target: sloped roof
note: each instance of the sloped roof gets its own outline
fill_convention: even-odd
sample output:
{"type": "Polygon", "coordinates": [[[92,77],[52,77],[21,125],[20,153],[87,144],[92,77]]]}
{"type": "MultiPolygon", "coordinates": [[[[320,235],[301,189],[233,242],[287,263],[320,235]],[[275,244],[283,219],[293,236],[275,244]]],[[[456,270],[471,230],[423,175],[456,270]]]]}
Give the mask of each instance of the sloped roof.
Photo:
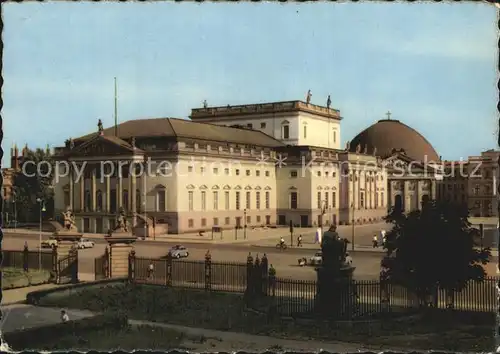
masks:
{"type": "MultiPolygon", "coordinates": [[[[108,137],[112,137],[121,141],[124,139],[147,137],[169,137],[188,138],[211,141],[229,142],[236,143],[271,147],[284,145],[283,143],[260,131],[240,128],[222,126],[206,123],[202,123],[194,122],[189,120],[173,118],[154,118],[148,119],[129,120],[118,125],[118,138],[114,137],[115,128],[111,127],[104,129],[104,136],[108,137]]],[[[95,133],[76,138],[75,141],[79,141],[86,140],[96,135],[95,133]]]]}

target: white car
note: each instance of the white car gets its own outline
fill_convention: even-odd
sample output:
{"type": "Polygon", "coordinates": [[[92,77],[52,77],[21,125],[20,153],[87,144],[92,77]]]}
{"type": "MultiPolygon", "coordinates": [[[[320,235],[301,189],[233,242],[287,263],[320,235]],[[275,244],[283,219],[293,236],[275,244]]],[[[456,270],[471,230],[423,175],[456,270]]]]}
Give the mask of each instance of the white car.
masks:
{"type": "Polygon", "coordinates": [[[80,249],[93,248],[95,244],[94,243],[94,242],[88,239],[81,239],[78,243],[77,247],[80,249]]]}
{"type": "Polygon", "coordinates": [[[56,239],[53,237],[51,237],[47,240],[42,242],[41,246],[43,247],[41,248],[56,248],[58,243],[56,239]]]}
{"type": "Polygon", "coordinates": [[[321,265],[322,261],[322,252],[316,252],[314,256],[311,257],[309,261],[309,265],[310,265],[314,266],[321,265]]]}

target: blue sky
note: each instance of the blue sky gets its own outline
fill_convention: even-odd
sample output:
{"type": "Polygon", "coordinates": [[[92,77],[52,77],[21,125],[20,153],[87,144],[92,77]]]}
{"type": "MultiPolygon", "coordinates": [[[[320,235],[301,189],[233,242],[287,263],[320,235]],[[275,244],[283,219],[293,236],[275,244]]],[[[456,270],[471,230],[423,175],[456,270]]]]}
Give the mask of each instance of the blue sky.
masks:
{"type": "Polygon", "coordinates": [[[343,144],[358,132],[385,116],[386,110],[391,110],[393,119],[398,119],[421,132],[445,159],[459,159],[495,147],[497,90],[496,86],[497,36],[495,8],[490,5],[471,3],[391,3],[314,3],[310,4],[246,3],[81,3],[60,2],[54,3],[9,3],[3,5],[4,33],[3,99],[4,137],[3,147],[8,157],[13,141],[30,147],[59,146],[67,139],[95,131],[98,117],[108,126],[113,124],[113,76],[118,77],[119,121],[148,117],[188,117],[191,108],[200,107],[205,98],[210,105],[230,105],[285,100],[304,99],[308,88],[313,91],[312,103],[325,105],[327,94],[332,96],[332,106],[340,110],[344,118],[341,132],[343,144]]]}

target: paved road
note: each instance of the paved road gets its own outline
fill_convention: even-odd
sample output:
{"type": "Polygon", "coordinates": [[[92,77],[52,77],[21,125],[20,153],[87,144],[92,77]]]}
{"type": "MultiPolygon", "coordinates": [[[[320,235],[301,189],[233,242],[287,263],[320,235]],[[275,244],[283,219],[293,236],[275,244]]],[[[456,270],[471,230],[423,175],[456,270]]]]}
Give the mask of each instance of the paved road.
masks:
{"type": "MultiPolygon", "coordinates": [[[[213,262],[238,262],[245,263],[249,252],[255,257],[258,253],[260,258],[265,253],[280,277],[285,277],[308,280],[316,280],[316,273],[312,267],[299,267],[297,260],[302,257],[311,257],[317,250],[291,248],[281,252],[273,248],[262,248],[239,244],[235,245],[227,244],[214,245],[210,244],[189,244],[188,247],[190,252],[189,259],[196,260],[203,260],[207,249],[211,252],[213,262]]],[[[360,252],[352,255],[354,264],[356,267],[355,276],[360,279],[372,279],[378,277],[380,261],[383,254],[367,252],[360,252]]],[[[107,244],[106,240],[98,240],[94,248],[79,251],[79,273],[94,273],[94,259],[103,254],[107,244]]],[[[139,242],[135,243],[136,256],[141,257],[158,258],[166,256],[173,244],[165,242],[139,242]]],[[[30,249],[38,250],[38,238],[31,235],[22,236],[18,235],[13,236],[7,235],[3,241],[3,249],[22,249],[26,240],[30,249]]]]}

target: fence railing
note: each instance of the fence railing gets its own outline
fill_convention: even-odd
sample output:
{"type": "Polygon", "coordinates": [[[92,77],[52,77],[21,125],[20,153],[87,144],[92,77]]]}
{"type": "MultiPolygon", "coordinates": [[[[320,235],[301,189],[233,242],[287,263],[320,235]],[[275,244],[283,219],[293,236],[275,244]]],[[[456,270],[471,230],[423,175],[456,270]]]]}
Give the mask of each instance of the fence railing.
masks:
{"type": "MultiPolygon", "coordinates": [[[[253,299],[264,298],[273,299],[273,311],[281,315],[292,316],[310,315],[319,311],[317,299],[317,281],[309,281],[276,277],[275,269],[268,267],[268,260],[265,256],[260,260],[249,255],[246,263],[213,262],[208,252],[204,261],[179,260],[170,258],[154,259],[133,256],[129,257],[130,280],[135,282],[156,284],[168,286],[204,289],[210,291],[236,292],[245,294],[248,306],[253,306],[259,302],[253,299]]],[[[351,280],[342,295],[342,304],[351,310],[343,312],[346,317],[371,315],[380,313],[417,311],[421,306],[421,300],[413,292],[401,285],[379,280],[351,280]]],[[[435,308],[480,312],[497,312],[496,285],[499,279],[495,277],[488,277],[481,281],[472,281],[460,292],[447,293],[444,289],[437,289],[434,296],[429,301],[435,308]]],[[[96,259],[96,267],[101,261],[96,259]]]]}
{"type": "Polygon", "coordinates": [[[26,271],[39,269],[41,264],[41,269],[48,271],[53,271],[54,256],[52,251],[44,251],[40,252],[36,251],[29,251],[26,247],[23,251],[15,250],[2,250],[3,258],[2,267],[22,268],[26,271]]]}

